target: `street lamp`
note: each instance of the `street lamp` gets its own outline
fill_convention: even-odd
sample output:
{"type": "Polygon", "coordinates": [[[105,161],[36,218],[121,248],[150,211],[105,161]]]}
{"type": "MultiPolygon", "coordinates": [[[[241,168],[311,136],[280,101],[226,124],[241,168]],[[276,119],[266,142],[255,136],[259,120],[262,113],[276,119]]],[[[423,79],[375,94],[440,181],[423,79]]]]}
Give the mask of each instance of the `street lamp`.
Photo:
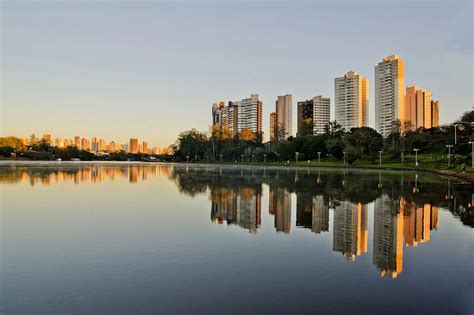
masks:
{"type": "Polygon", "coordinates": [[[472,145],[472,149],[471,156],[472,166],[470,167],[474,168],[474,142],[469,141],[470,142],[468,143],[472,145]]]}
{"type": "Polygon", "coordinates": [[[381,155],[383,151],[379,151],[379,166],[381,166],[381,155]]]}
{"type": "Polygon", "coordinates": [[[256,155],[252,154],[252,162],[255,163],[255,156],[256,155]]]}
{"type": "Polygon", "coordinates": [[[189,163],[189,155],[186,156],[187,160],[187,163],[189,163]]]}
{"type": "Polygon", "coordinates": [[[220,162],[222,162],[222,159],[223,155],[221,153],[220,155],[220,162]]]}
{"type": "Polygon", "coordinates": [[[456,145],[457,143],[457,128],[459,124],[455,123],[457,124],[453,124],[454,128],[455,140],[454,144],[456,145]]]}
{"type": "Polygon", "coordinates": [[[264,154],[264,164],[266,164],[266,160],[267,154],[264,154]]]}
{"type": "Polygon", "coordinates": [[[450,164],[451,152],[450,154],[451,148],[454,146],[452,145],[446,145],[446,146],[448,149],[448,169],[450,168],[450,164]]]}
{"type": "Polygon", "coordinates": [[[414,165],[418,166],[417,154],[419,150],[420,149],[415,148],[413,149],[415,152],[416,164],[414,165]]]}
{"type": "Polygon", "coordinates": [[[242,159],[244,159],[244,155],[241,155],[241,160],[243,164],[244,160],[242,159]]]}
{"type": "Polygon", "coordinates": [[[318,159],[320,165],[321,159],[320,161],[321,153],[322,152],[317,152],[318,154],[318,159]]]}
{"type": "Polygon", "coordinates": [[[298,162],[298,158],[299,152],[295,152],[295,160],[297,164],[298,162]]]}
{"type": "Polygon", "coordinates": [[[346,163],[346,153],[347,152],[343,151],[344,159],[344,167],[346,163]]]}

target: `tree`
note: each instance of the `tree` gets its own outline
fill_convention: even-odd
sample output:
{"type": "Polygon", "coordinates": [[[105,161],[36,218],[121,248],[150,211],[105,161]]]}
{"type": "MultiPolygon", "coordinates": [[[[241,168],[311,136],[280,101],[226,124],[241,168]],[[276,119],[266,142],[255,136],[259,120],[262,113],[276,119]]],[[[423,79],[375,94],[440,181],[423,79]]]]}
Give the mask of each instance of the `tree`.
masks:
{"type": "Polygon", "coordinates": [[[247,128],[245,128],[241,130],[240,135],[240,140],[245,141],[254,141],[256,138],[256,136],[251,129],[247,128]]]}
{"type": "Polygon", "coordinates": [[[306,136],[313,135],[313,119],[309,118],[308,118],[304,120],[303,119],[302,124],[300,130],[298,133],[298,137],[302,137],[306,136]]]}

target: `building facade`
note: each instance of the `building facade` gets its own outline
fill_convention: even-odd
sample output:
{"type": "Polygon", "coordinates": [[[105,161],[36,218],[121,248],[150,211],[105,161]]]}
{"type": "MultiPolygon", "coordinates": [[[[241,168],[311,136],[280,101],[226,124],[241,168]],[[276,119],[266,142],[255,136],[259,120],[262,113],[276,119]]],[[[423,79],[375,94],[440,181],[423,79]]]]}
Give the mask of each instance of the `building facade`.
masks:
{"type": "Polygon", "coordinates": [[[262,132],[262,103],[259,99],[258,94],[253,94],[248,98],[242,99],[239,104],[235,104],[238,106],[237,123],[237,132],[240,133],[244,129],[250,130],[255,134],[262,132]]]}
{"type": "Polygon", "coordinates": [[[429,91],[421,89],[415,86],[406,88],[405,103],[406,118],[405,122],[409,125],[411,130],[415,130],[419,128],[432,128],[431,105],[431,94],[429,91]]]}
{"type": "Polygon", "coordinates": [[[324,133],[325,127],[330,121],[330,98],[326,98],[320,95],[310,100],[302,101],[297,103],[298,111],[297,121],[298,131],[298,135],[302,135],[303,130],[306,126],[304,125],[311,125],[312,133],[316,135],[324,133]]]}
{"type": "Polygon", "coordinates": [[[134,154],[139,152],[139,150],[138,139],[132,138],[130,139],[129,148],[129,153],[133,153],[134,154]]]}
{"type": "Polygon", "coordinates": [[[330,124],[330,98],[326,98],[320,95],[313,98],[313,134],[315,135],[324,133],[326,125],[330,124]]]}
{"type": "Polygon", "coordinates": [[[277,125],[276,112],[272,112],[271,114],[270,112],[270,141],[274,141],[276,138],[277,125]]]}
{"type": "Polygon", "coordinates": [[[385,58],[375,66],[375,126],[377,131],[385,137],[391,133],[393,122],[399,119],[403,124],[406,120],[406,116],[404,102],[404,61],[396,55],[393,55],[385,58]]]}
{"type": "Polygon", "coordinates": [[[439,127],[439,101],[437,101],[431,100],[431,111],[432,127],[434,128],[439,127]]]}
{"type": "Polygon", "coordinates": [[[368,127],[368,99],[369,93],[368,80],[357,73],[358,72],[350,71],[341,77],[335,78],[335,117],[337,122],[347,131],[348,131],[352,128],[368,127]]]}
{"type": "Polygon", "coordinates": [[[288,94],[283,96],[278,96],[275,104],[275,108],[277,123],[277,128],[283,131],[285,132],[278,132],[281,137],[285,138],[293,134],[292,125],[292,94],[288,94]]]}

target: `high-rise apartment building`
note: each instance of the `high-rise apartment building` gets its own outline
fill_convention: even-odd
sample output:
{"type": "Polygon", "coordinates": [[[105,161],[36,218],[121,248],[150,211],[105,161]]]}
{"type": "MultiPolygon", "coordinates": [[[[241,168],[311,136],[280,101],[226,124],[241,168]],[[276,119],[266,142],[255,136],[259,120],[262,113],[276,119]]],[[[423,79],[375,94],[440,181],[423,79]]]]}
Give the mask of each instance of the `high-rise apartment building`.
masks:
{"type": "Polygon", "coordinates": [[[82,138],[81,141],[81,146],[80,146],[82,150],[90,150],[90,141],[88,139],[84,138],[82,138]]]}
{"type": "Polygon", "coordinates": [[[105,151],[106,149],[106,142],[105,140],[101,138],[102,139],[99,139],[98,143],[97,147],[98,145],[98,151],[105,151]]]}
{"type": "Polygon", "coordinates": [[[91,150],[94,151],[98,151],[98,147],[97,138],[95,137],[94,136],[91,140],[91,150]]]}
{"type": "Polygon", "coordinates": [[[144,141],[143,142],[142,147],[143,153],[147,154],[149,153],[148,150],[149,150],[148,146],[148,142],[144,141]]]}
{"type": "Polygon", "coordinates": [[[129,148],[129,153],[131,153],[135,154],[139,152],[138,139],[132,138],[130,138],[129,148]]]}
{"type": "Polygon", "coordinates": [[[277,134],[283,138],[285,138],[292,135],[292,94],[288,94],[283,96],[278,96],[275,105],[276,118],[277,122],[276,127],[280,130],[277,134]]]}
{"type": "Polygon", "coordinates": [[[313,134],[320,134],[324,133],[326,125],[328,125],[330,121],[330,98],[325,98],[320,95],[313,98],[313,134]]]}
{"type": "Polygon", "coordinates": [[[227,129],[232,132],[232,135],[235,135],[237,132],[238,102],[229,102],[227,107],[223,101],[218,103],[214,103],[212,108],[213,126],[218,126],[223,130],[227,129]]]}
{"type": "Polygon", "coordinates": [[[251,131],[255,134],[262,132],[262,103],[259,99],[257,94],[252,94],[251,96],[240,101],[229,101],[226,107],[224,102],[214,103],[212,107],[212,122],[213,126],[218,126],[221,128],[228,128],[234,135],[241,132],[243,129],[247,129],[251,131]]]}
{"type": "Polygon", "coordinates": [[[307,100],[305,101],[301,101],[297,103],[297,129],[298,127],[297,135],[301,135],[302,132],[305,125],[313,125],[313,115],[314,107],[313,100],[307,100]]]}
{"type": "Polygon", "coordinates": [[[406,118],[405,122],[409,125],[412,130],[415,130],[419,128],[432,128],[431,109],[431,93],[427,91],[414,86],[406,88],[405,102],[406,118]]]}
{"type": "Polygon", "coordinates": [[[431,111],[432,127],[434,128],[439,127],[439,101],[437,101],[431,100],[431,111]]]}
{"type": "Polygon", "coordinates": [[[335,111],[336,121],[348,132],[351,128],[358,128],[368,126],[368,101],[369,93],[368,80],[357,73],[353,71],[349,71],[342,77],[335,78],[335,111]]]}
{"type": "Polygon", "coordinates": [[[298,129],[298,135],[302,135],[303,128],[308,127],[309,124],[313,134],[320,134],[324,133],[325,127],[330,121],[330,98],[326,98],[320,95],[310,100],[302,101],[297,103],[298,111],[297,121],[298,129]]]}
{"type": "Polygon", "coordinates": [[[385,58],[375,66],[375,126],[377,131],[385,137],[391,133],[393,122],[399,119],[403,124],[406,120],[406,116],[404,102],[404,61],[396,55],[393,55],[385,58]]]}
{"type": "Polygon", "coordinates": [[[77,148],[81,148],[81,140],[80,136],[75,136],[74,139],[74,146],[77,148]]]}
{"type": "Polygon", "coordinates": [[[237,128],[239,133],[244,129],[251,130],[255,134],[262,132],[262,103],[259,99],[258,94],[253,94],[248,98],[242,99],[238,105],[237,128]]]}
{"type": "Polygon", "coordinates": [[[277,112],[274,112],[270,113],[270,141],[272,141],[276,139],[277,124],[276,113],[277,112]]]}

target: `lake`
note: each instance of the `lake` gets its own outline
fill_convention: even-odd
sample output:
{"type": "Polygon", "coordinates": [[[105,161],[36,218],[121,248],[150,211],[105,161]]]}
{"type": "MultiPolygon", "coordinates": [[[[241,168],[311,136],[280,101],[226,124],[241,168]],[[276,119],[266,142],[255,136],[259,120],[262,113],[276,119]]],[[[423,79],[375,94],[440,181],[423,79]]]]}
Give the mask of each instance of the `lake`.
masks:
{"type": "Polygon", "coordinates": [[[421,314],[472,314],[474,310],[473,298],[473,191],[452,180],[426,173],[236,166],[60,162],[4,163],[0,166],[1,208],[1,314],[126,314],[159,313],[239,314],[252,313],[421,314]]]}

